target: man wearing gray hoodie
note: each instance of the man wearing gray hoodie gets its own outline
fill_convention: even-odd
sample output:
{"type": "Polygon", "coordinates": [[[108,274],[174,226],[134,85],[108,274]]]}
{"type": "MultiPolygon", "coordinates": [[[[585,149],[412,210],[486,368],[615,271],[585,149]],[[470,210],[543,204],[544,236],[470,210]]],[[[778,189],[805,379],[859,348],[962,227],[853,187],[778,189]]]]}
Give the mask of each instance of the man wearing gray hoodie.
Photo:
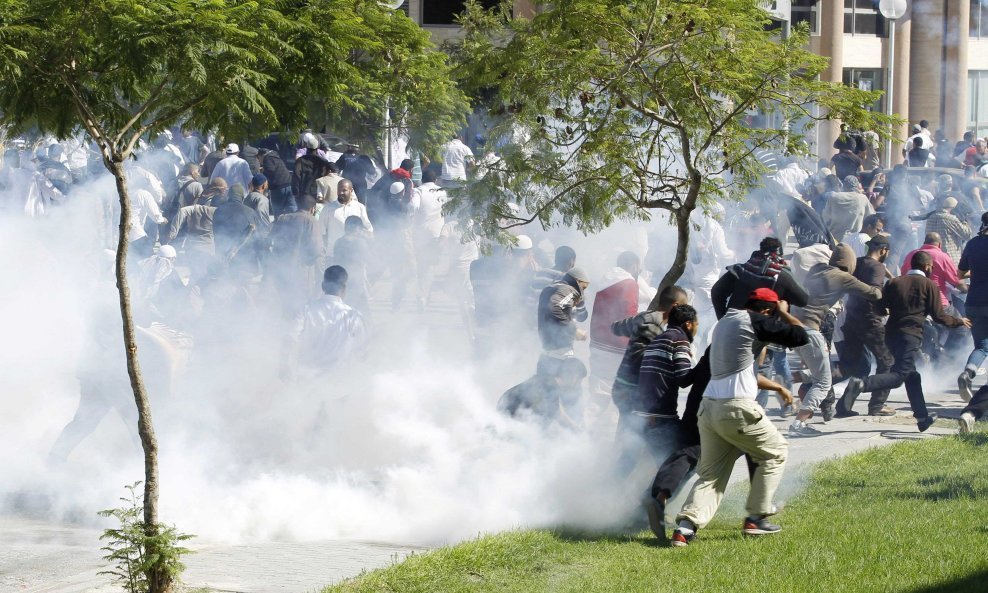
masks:
{"type": "Polygon", "coordinates": [[[856,265],[856,257],[852,248],[844,244],[838,244],[828,264],[820,263],[812,266],[803,284],[810,298],[806,306],[795,308],[794,315],[804,325],[808,338],[808,343],[795,349],[804,364],[804,383],[811,383],[799,412],[789,431],[791,436],[809,436],[819,433],[805,424],[820,408],[826,421],[832,416],[833,398],[829,397],[832,389],[832,379],[829,356],[829,348],[820,328],[828,310],[847,294],[852,294],[873,302],[882,298],[881,289],[864,283],[853,276],[856,265]],[[825,398],[831,400],[823,406],[825,398]]]}

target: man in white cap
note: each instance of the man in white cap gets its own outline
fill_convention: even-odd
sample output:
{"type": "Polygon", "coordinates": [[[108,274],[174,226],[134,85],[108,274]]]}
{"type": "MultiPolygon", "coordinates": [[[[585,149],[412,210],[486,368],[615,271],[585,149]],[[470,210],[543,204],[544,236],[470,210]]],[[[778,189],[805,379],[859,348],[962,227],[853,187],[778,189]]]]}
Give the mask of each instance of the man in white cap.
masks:
{"type": "Polygon", "coordinates": [[[249,187],[253,175],[247,162],[239,156],[240,150],[239,146],[234,143],[229,143],[225,150],[226,157],[216,164],[212,171],[210,182],[218,178],[224,179],[229,187],[239,184],[245,189],[249,187]]]}

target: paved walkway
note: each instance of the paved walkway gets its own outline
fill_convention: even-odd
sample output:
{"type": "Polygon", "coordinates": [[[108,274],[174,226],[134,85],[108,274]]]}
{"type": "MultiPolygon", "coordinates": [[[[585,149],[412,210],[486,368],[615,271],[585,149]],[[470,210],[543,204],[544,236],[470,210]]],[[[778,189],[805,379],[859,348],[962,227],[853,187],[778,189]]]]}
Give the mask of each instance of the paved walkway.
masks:
{"type": "MultiPolygon", "coordinates": [[[[422,547],[398,544],[351,541],[324,541],[320,542],[259,542],[242,545],[197,544],[193,546],[197,553],[187,557],[184,581],[190,589],[207,587],[215,591],[246,593],[304,593],[318,590],[324,586],[401,560],[413,553],[424,551],[422,547]]],[[[0,517],[0,591],[24,593],[114,593],[119,590],[110,584],[110,578],[96,573],[106,568],[100,557],[99,530],[13,517],[0,517]]],[[[904,392],[900,389],[893,393],[889,403],[900,410],[899,416],[892,418],[855,417],[817,425],[823,432],[822,436],[794,439],[790,442],[790,464],[779,496],[784,499],[800,489],[806,466],[821,460],[907,439],[923,439],[956,432],[954,421],[943,419],[926,433],[920,434],[909,414],[904,392]]],[[[931,397],[931,409],[945,415],[956,415],[962,406],[955,393],[942,393],[931,397]]],[[[744,464],[738,463],[735,478],[745,479],[744,464]]],[[[782,429],[788,421],[776,417],[775,421],[782,429]]]]}

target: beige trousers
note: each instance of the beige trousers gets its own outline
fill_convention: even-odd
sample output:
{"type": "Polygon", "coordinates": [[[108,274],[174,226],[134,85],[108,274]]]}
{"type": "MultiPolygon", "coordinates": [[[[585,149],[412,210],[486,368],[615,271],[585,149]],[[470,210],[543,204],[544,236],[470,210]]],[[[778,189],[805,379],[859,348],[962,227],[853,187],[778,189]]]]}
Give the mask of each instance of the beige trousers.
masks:
{"type": "Polygon", "coordinates": [[[699,528],[706,526],[715,514],[721,502],[736,461],[743,454],[748,454],[757,465],[746,506],[749,516],[771,515],[773,497],[782,477],[788,449],[787,441],[766,417],[763,408],[752,399],[715,400],[704,398],[699,409],[698,424],[701,442],[701,450],[697,473],[698,479],[676,521],[687,519],[699,528]]]}

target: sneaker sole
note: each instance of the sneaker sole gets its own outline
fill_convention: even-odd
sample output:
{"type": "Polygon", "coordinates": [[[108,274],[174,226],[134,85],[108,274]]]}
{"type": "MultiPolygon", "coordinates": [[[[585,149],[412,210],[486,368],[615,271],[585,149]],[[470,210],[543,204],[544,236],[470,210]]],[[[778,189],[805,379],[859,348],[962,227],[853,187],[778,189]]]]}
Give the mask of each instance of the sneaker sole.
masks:
{"type": "Polygon", "coordinates": [[[752,529],[746,528],[743,531],[743,535],[748,536],[758,536],[778,534],[782,530],[769,531],[756,528],[752,529]]]}
{"type": "Polygon", "coordinates": [[[653,500],[649,500],[645,502],[646,511],[650,528],[654,535],[659,539],[664,541],[667,540],[666,531],[666,527],[663,514],[660,510],[657,502],[653,500]]]}
{"type": "Polygon", "coordinates": [[[971,401],[973,397],[972,386],[969,386],[967,382],[960,379],[958,379],[958,384],[959,394],[962,401],[966,403],[971,401]]]}
{"type": "Polygon", "coordinates": [[[671,543],[672,548],[673,547],[688,547],[689,543],[687,542],[683,542],[675,540],[674,539],[671,543]]]}

